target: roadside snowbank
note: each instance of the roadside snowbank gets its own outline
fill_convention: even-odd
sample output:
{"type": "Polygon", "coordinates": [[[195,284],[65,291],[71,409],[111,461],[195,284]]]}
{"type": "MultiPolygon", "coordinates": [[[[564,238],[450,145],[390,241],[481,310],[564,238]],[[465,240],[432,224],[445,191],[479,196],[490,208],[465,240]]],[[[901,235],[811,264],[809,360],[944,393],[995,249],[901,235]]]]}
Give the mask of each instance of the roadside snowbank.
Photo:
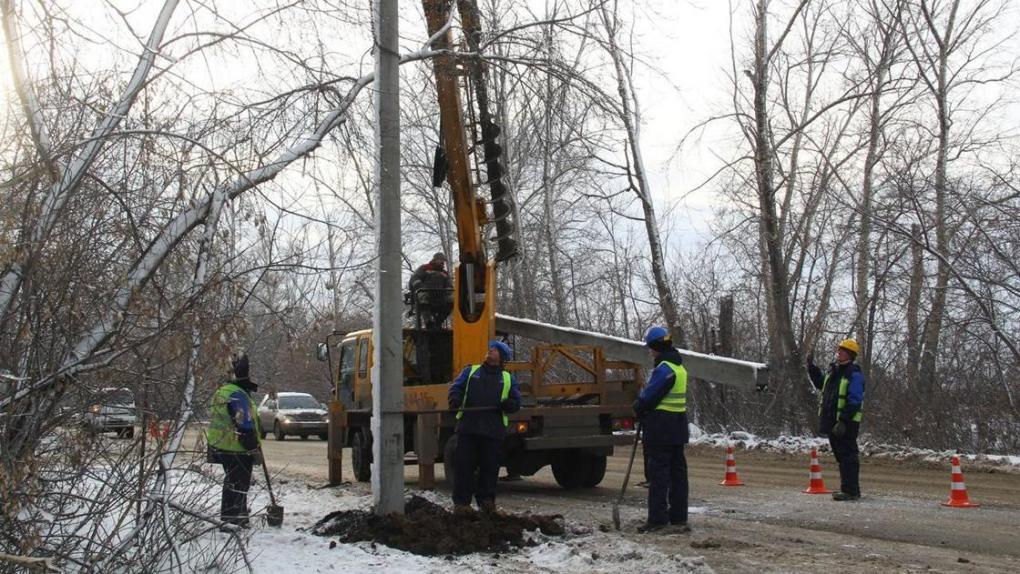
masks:
{"type": "MultiPolygon", "coordinates": [[[[939,451],[878,442],[871,440],[865,434],[859,442],[859,446],[862,456],[904,461],[922,462],[948,465],[951,457],[957,455],[972,468],[988,470],[992,468],[1006,472],[1020,472],[1020,455],[994,455],[978,453],[965,453],[949,450],[939,451]]],[[[788,454],[798,454],[807,452],[814,448],[821,452],[826,452],[830,450],[828,439],[819,437],[795,436],[784,435],[769,439],[741,431],[726,433],[705,433],[693,423],[690,427],[690,444],[724,448],[728,445],[747,450],[758,450],[788,454]]]]}

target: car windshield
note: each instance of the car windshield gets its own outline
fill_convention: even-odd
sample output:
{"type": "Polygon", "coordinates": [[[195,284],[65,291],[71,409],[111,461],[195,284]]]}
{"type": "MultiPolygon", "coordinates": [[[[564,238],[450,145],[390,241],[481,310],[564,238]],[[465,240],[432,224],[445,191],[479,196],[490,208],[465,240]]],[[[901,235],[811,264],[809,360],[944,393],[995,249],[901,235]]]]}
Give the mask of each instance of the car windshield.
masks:
{"type": "Polygon", "coordinates": [[[104,392],[102,399],[102,403],[110,405],[129,405],[134,403],[134,398],[131,392],[125,389],[119,389],[104,392]]]}
{"type": "Polygon", "coordinates": [[[310,395],[296,395],[284,396],[280,395],[278,401],[279,409],[319,409],[319,403],[310,395]]]}

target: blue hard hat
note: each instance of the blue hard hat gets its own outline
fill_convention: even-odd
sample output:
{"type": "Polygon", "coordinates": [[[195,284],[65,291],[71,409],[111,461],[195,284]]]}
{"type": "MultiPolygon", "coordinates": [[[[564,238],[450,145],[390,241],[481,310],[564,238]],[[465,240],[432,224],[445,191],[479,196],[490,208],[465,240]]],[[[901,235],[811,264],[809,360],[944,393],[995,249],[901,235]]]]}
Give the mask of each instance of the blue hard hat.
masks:
{"type": "Polygon", "coordinates": [[[502,361],[508,361],[512,359],[512,351],[511,347],[507,344],[501,341],[493,340],[489,342],[488,348],[493,350],[493,348],[497,349],[500,355],[502,361]]]}
{"type": "Polygon", "coordinates": [[[671,338],[667,329],[661,326],[652,326],[647,331],[644,338],[645,345],[650,346],[653,342],[660,341],[669,342],[671,338]]]}

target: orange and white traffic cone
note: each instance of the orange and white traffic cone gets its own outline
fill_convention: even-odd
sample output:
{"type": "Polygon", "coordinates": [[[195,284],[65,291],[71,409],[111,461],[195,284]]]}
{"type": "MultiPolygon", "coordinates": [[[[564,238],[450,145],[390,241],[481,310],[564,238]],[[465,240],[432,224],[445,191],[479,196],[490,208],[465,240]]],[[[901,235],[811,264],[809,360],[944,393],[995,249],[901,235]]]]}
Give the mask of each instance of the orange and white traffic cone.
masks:
{"type": "Polygon", "coordinates": [[[977,503],[974,503],[969,500],[960,464],[959,457],[954,455],[951,460],[952,467],[950,499],[946,502],[942,503],[943,506],[963,508],[968,508],[981,506],[977,503]]]}
{"type": "Polygon", "coordinates": [[[734,454],[734,450],[732,446],[727,446],[726,471],[724,479],[720,484],[724,486],[741,486],[745,484],[739,479],[736,469],[734,454]]]}
{"type": "Polygon", "coordinates": [[[818,459],[816,449],[811,449],[811,456],[809,486],[803,493],[814,494],[828,494],[832,492],[826,488],[822,476],[822,471],[818,459]]]}

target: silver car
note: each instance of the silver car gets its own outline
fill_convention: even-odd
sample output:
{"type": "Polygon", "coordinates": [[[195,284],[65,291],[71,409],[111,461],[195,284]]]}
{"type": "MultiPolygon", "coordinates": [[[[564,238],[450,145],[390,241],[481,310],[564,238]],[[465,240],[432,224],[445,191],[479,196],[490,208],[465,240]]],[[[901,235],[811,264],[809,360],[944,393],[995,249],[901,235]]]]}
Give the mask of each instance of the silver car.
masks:
{"type": "Polygon", "coordinates": [[[263,439],[271,431],[277,440],[285,440],[286,435],[297,435],[304,439],[311,435],[318,435],[321,440],[328,440],[328,414],[324,405],[320,403],[310,394],[295,392],[279,392],[274,395],[268,395],[263,398],[258,408],[263,439]]]}
{"type": "Polygon", "coordinates": [[[134,427],[137,422],[137,415],[134,396],[128,388],[105,388],[100,391],[97,401],[89,406],[84,417],[84,427],[93,433],[116,432],[119,437],[131,439],[134,435],[134,427]]]}

